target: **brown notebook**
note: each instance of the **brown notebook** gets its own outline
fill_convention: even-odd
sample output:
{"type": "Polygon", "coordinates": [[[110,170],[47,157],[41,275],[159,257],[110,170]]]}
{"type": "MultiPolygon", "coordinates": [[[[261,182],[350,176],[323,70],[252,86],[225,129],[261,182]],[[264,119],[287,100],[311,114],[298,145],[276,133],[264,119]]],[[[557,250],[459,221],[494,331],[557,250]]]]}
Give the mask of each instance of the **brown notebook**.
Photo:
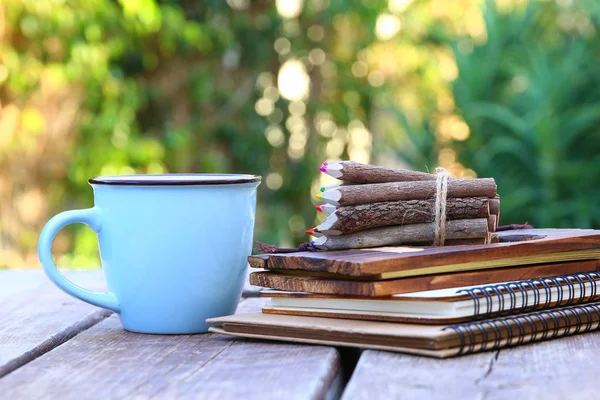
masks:
{"type": "Polygon", "coordinates": [[[600,273],[593,272],[563,276],[472,286],[427,291],[373,298],[353,296],[342,296],[272,290],[262,290],[261,296],[270,298],[270,304],[262,308],[263,313],[289,315],[351,319],[387,322],[433,324],[449,324],[514,314],[543,310],[551,308],[600,301],[600,273]]]}
{"type": "Polygon", "coordinates": [[[387,296],[406,293],[449,288],[464,286],[490,284],[498,282],[512,281],[574,274],[584,272],[591,272],[600,271],[600,260],[587,260],[571,262],[500,268],[480,271],[449,273],[445,274],[420,276],[397,279],[369,281],[365,280],[336,279],[302,275],[292,271],[277,270],[250,273],[250,283],[257,286],[292,292],[303,292],[336,295],[363,296],[387,296]]]}
{"type": "Polygon", "coordinates": [[[600,258],[600,231],[579,229],[532,229],[515,231],[497,232],[500,243],[462,246],[428,247],[407,246],[337,251],[305,252],[251,256],[249,259],[251,267],[283,272],[291,271],[304,276],[320,274],[322,278],[336,278],[345,277],[349,279],[385,280],[418,276],[443,274],[467,271],[485,270],[523,265],[543,264],[600,258]]]}
{"type": "Polygon", "coordinates": [[[504,318],[454,325],[422,325],[336,319],[265,314],[241,314],[210,319],[206,322],[221,325],[209,328],[211,332],[243,337],[306,343],[354,347],[402,352],[442,358],[518,345],[580,333],[597,330],[600,324],[600,303],[591,303],[586,305],[574,306],[504,318]]]}

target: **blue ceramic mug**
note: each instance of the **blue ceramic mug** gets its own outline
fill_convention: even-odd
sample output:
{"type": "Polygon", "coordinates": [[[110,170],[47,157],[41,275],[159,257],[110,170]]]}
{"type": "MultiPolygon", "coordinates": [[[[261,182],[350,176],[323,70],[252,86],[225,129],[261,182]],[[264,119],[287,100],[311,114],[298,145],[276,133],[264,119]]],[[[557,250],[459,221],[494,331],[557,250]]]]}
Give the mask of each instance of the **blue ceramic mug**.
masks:
{"type": "Polygon", "coordinates": [[[38,254],[47,275],[57,286],[69,294],[91,304],[109,309],[119,314],[124,328],[133,332],[160,334],[186,334],[206,332],[208,328],[205,319],[234,313],[241,296],[247,272],[247,257],[251,254],[256,204],[256,190],[261,178],[253,175],[197,174],[166,174],[162,175],[130,175],[99,177],[88,180],[94,190],[95,206],[89,209],[68,211],[56,215],[46,224],[39,239],[38,254]],[[98,234],[100,254],[109,289],[108,293],[92,292],[73,284],[58,271],[52,259],[51,248],[54,237],[62,227],[76,222],[85,223],[98,234]]]}

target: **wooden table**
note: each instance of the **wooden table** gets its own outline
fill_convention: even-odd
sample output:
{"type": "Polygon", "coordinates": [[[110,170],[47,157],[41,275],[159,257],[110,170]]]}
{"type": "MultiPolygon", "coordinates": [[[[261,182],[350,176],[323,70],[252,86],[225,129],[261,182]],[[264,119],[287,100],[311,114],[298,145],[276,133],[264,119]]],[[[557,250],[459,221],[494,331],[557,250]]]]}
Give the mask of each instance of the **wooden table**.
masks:
{"type": "MultiPolygon", "coordinates": [[[[418,399],[595,399],[600,398],[600,333],[583,335],[511,349],[445,360],[439,360],[385,352],[238,339],[214,334],[166,336],[134,334],[124,331],[115,315],[72,298],[55,288],[40,270],[0,271],[0,399],[147,399],[151,398],[248,399],[418,399]]],[[[105,287],[102,271],[67,271],[68,278],[87,288],[101,290],[105,287]]],[[[257,297],[257,290],[247,286],[238,312],[259,311],[264,300],[257,297]]]]}

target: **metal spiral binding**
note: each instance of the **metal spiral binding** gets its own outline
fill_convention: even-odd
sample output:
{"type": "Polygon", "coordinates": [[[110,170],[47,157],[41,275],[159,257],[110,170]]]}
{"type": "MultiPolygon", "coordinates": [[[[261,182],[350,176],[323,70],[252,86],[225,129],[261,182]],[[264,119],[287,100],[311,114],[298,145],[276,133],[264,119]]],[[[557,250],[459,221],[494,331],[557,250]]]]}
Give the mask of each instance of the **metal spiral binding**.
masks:
{"type": "Polygon", "coordinates": [[[453,330],[458,337],[459,343],[457,356],[486,350],[493,350],[501,348],[517,346],[522,344],[541,341],[600,329],[600,303],[590,303],[592,304],[573,306],[528,314],[478,322],[478,321],[445,327],[443,330],[453,330]]]}
{"type": "Polygon", "coordinates": [[[599,294],[596,282],[600,280],[600,273],[590,272],[577,274],[517,281],[459,290],[457,293],[468,293],[474,302],[474,309],[473,320],[478,319],[512,314],[517,310],[521,313],[535,311],[541,309],[569,306],[595,300],[599,294]],[[578,287],[580,295],[575,295],[578,287]],[[520,293],[521,301],[517,300],[520,293]],[[590,282],[590,288],[585,287],[590,282]],[[498,309],[493,308],[498,304],[498,309]],[[545,301],[541,300],[543,295],[545,301]],[[553,288],[556,292],[552,293],[553,288]]]}

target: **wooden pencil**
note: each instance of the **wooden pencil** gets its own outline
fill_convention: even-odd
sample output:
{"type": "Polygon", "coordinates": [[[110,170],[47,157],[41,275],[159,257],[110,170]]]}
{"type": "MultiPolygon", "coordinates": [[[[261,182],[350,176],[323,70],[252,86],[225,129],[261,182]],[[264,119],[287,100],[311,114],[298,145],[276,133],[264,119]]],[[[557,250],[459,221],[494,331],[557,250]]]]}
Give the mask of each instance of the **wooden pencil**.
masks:
{"type": "Polygon", "coordinates": [[[490,214],[495,215],[496,218],[495,223],[495,227],[494,232],[497,227],[498,227],[500,220],[500,196],[496,195],[494,199],[490,199],[489,208],[490,206],[490,214]]]}
{"type": "MultiPolygon", "coordinates": [[[[425,223],[423,224],[413,224],[401,226],[378,227],[357,232],[338,236],[326,235],[318,238],[311,242],[312,245],[321,250],[333,250],[376,247],[404,244],[419,242],[429,242],[433,241],[435,228],[433,223],[425,223]]],[[[488,233],[488,218],[477,218],[475,219],[451,220],[446,222],[446,239],[469,239],[487,237],[488,233]]]]}
{"type": "Polygon", "coordinates": [[[320,187],[320,192],[324,192],[328,190],[331,190],[338,187],[353,185],[355,185],[358,183],[346,182],[345,182],[341,181],[343,182],[339,182],[332,184],[320,187]]]}
{"type": "Polygon", "coordinates": [[[432,174],[402,169],[388,168],[379,166],[364,164],[352,161],[334,161],[332,162],[325,162],[320,168],[321,171],[333,177],[347,182],[364,183],[401,182],[407,181],[436,180],[436,176],[432,174]]]}
{"type": "MultiPolygon", "coordinates": [[[[434,198],[436,185],[435,181],[415,181],[411,182],[399,182],[343,186],[322,193],[318,193],[316,197],[327,203],[337,206],[344,205],[352,205],[387,201],[404,200],[417,200],[434,198]]],[[[447,197],[451,198],[466,197],[482,197],[495,198],[496,194],[496,184],[494,178],[478,178],[474,179],[450,179],[448,182],[448,190],[447,197]]]]}
{"type": "Polygon", "coordinates": [[[336,211],[337,207],[331,204],[325,203],[327,204],[319,205],[315,206],[316,210],[322,213],[327,216],[331,215],[332,213],[336,211]]]}
{"type": "Polygon", "coordinates": [[[497,219],[495,215],[491,214],[488,217],[488,231],[491,232],[495,232],[497,225],[497,219]]]}
{"type": "MultiPolygon", "coordinates": [[[[435,218],[434,199],[427,199],[423,200],[407,200],[383,202],[340,207],[313,230],[328,235],[338,235],[350,233],[381,226],[404,225],[432,222],[435,218]]],[[[472,198],[449,198],[446,204],[446,219],[460,219],[487,218],[489,214],[488,197],[474,197],[472,198]]]]}
{"type": "Polygon", "coordinates": [[[498,215],[499,211],[500,203],[500,199],[498,195],[497,194],[494,198],[490,199],[489,205],[490,207],[490,214],[498,215]]]}

